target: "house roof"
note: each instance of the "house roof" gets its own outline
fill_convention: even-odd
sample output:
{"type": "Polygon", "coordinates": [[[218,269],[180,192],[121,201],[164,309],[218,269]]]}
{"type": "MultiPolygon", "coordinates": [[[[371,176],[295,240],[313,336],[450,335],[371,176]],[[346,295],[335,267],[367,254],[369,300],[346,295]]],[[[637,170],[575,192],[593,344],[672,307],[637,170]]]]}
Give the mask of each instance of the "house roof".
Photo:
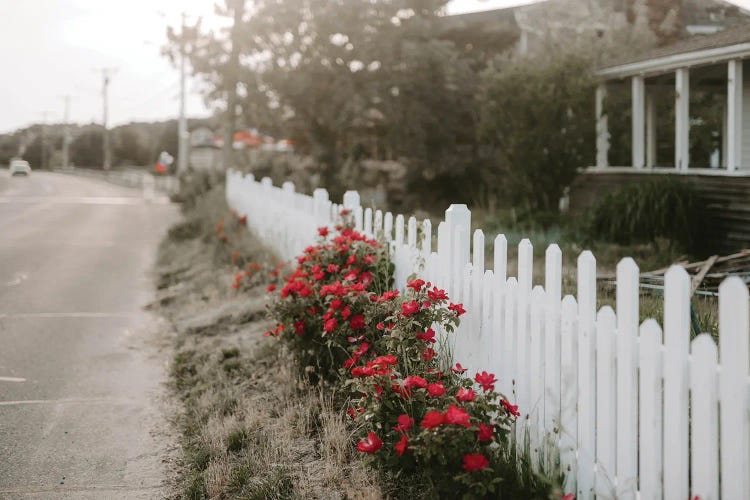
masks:
{"type": "Polygon", "coordinates": [[[604,78],[619,78],[647,73],[657,74],[678,68],[715,63],[736,58],[750,57],[750,24],[744,24],[710,35],[697,35],[666,46],[657,48],[635,55],[622,58],[611,62],[599,68],[597,73],[604,78]]]}

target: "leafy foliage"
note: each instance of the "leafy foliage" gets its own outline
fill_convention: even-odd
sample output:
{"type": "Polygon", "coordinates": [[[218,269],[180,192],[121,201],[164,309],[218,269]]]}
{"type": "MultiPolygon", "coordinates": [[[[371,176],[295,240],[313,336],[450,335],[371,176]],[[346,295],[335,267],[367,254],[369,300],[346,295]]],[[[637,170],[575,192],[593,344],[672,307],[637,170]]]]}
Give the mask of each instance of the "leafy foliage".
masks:
{"type": "Polygon", "coordinates": [[[594,151],[594,116],[592,102],[594,87],[590,61],[582,56],[570,55],[552,59],[524,60],[489,69],[484,73],[480,99],[482,103],[480,130],[482,139],[493,146],[498,165],[497,175],[502,176],[499,195],[505,197],[514,206],[521,206],[529,210],[557,211],[557,206],[564,189],[573,179],[578,168],[587,164],[594,151]]]}

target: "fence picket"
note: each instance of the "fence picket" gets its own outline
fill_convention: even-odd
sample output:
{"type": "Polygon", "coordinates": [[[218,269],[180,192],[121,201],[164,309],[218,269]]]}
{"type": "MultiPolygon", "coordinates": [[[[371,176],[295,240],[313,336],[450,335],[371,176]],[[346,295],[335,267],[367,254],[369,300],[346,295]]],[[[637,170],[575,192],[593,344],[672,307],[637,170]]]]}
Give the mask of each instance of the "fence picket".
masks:
{"type": "Polygon", "coordinates": [[[663,482],[665,498],[688,498],[688,370],[690,327],[690,277],[684,269],[678,266],[672,266],[665,275],[664,310],[664,421],[669,423],[664,429],[663,454],[664,477],[663,482]]]}
{"type": "Polygon", "coordinates": [[[532,291],[530,310],[530,323],[529,362],[530,372],[528,405],[529,403],[529,431],[532,468],[538,471],[541,458],[541,451],[543,432],[542,420],[544,413],[544,353],[543,349],[544,343],[544,327],[545,293],[543,286],[535,286],[532,291]]]}
{"type": "Polygon", "coordinates": [[[635,498],[637,487],[637,373],[636,346],[639,321],[639,270],[632,258],[626,258],[621,260],[617,267],[617,289],[616,293],[617,313],[617,446],[616,470],[618,498],[628,499],[635,498]]]}
{"type": "Polygon", "coordinates": [[[546,434],[556,442],[559,438],[560,408],[560,355],[561,351],[560,338],[560,309],[561,305],[562,255],[559,247],[554,244],[548,247],[545,254],[545,297],[546,301],[545,316],[545,397],[544,418],[546,434]]]}
{"type": "Polygon", "coordinates": [[[392,231],[393,225],[393,214],[390,212],[386,212],[384,218],[384,228],[383,226],[384,237],[387,242],[393,241],[392,231]]]}
{"type": "Polygon", "coordinates": [[[504,320],[504,329],[502,341],[501,383],[502,391],[509,400],[517,403],[515,387],[516,359],[513,355],[515,353],[516,331],[516,306],[517,284],[516,278],[512,277],[507,280],[504,293],[505,297],[504,311],[505,315],[504,320]]]}
{"type": "Polygon", "coordinates": [[[640,499],[645,500],[661,500],[661,492],[662,458],[660,446],[661,441],[662,405],[662,334],[661,329],[656,321],[651,319],[644,322],[640,327],[639,346],[639,407],[640,411],[639,428],[639,446],[641,450],[649,450],[648,454],[644,452],[639,454],[640,486],[640,499]]]}
{"type": "Polygon", "coordinates": [[[368,207],[364,212],[364,233],[369,236],[373,236],[373,228],[372,219],[373,215],[372,213],[372,209],[368,207]]]}
{"type": "Polygon", "coordinates": [[[595,450],[595,413],[596,409],[595,396],[595,338],[596,298],[596,261],[591,251],[584,251],[577,260],[578,280],[577,279],[578,317],[578,429],[577,499],[586,500],[593,498],[595,450]]]}
{"type": "Polygon", "coordinates": [[[575,469],[576,465],[577,421],[576,409],[577,403],[577,342],[576,331],[578,327],[577,322],[577,306],[575,298],[571,295],[567,295],[563,298],[561,310],[561,368],[560,377],[561,385],[560,448],[560,460],[562,468],[567,474],[564,489],[567,494],[576,492],[575,469]]]}
{"type": "Polygon", "coordinates": [[[739,277],[730,277],[723,282],[719,289],[719,340],[721,367],[719,390],[721,406],[721,495],[723,499],[750,498],[750,420],[750,393],[748,381],[750,377],[750,348],[749,335],[750,327],[748,289],[739,277]]]}
{"type": "Polygon", "coordinates": [[[596,377],[597,404],[596,417],[596,468],[595,489],[597,497],[610,498],[615,498],[616,488],[616,376],[615,368],[616,326],[616,318],[614,310],[608,306],[604,306],[598,311],[596,326],[596,342],[597,346],[596,377]]]}
{"type": "Polygon", "coordinates": [[[719,456],[717,390],[716,370],[717,362],[717,347],[709,334],[701,334],[692,341],[691,346],[692,353],[690,367],[691,413],[690,417],[691,431],[691,495],[707,500],[718,500],[718,470],[719,456]]]}

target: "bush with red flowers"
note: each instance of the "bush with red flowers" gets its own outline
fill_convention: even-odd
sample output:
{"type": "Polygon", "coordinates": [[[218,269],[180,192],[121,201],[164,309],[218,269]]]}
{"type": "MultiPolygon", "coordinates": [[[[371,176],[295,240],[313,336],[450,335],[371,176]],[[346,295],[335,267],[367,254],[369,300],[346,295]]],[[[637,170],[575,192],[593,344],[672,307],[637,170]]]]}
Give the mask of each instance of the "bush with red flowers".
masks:
{"type": "Polygon", "coordinates": [[[376,240],[368,238],[353,229],[350,223],[337,226],[337,235],[330,235],[328,228],[320,228],[318,244],[307,247],[297,260],[295,269],[269,292],[271,298],[269,309],[271,316],[279,322],[277,328],[266,333],[282,338],[298,362],[301,369],[314,379],[332,380],[337,378],[339,369],[346,360],[368,351],[366,337],[374,335],[367,326],[373,315],[369,312],[370,298],[390,288],[393,267],[389,260],[386,247],[376,240]]]}
{"type": "Polygon", "coordinates": [[[385,245],[365,237],[347,225],[340,225],[335,235],[321,227],[319,243],[306,249],[298,259],[296,268],[277,285],[270,285],[271,302],[268,309],[278,325],[266,335],[282,338],[306,374],[314,374],[348,396],[347,412],[354,427],[355,447],[382,471],[398,477],[408,474],[421,477],[441,497],[472,497],[502,496],[519,482],[508,479],[508,473],[516,474],[515,465],[509,466],[508,456],[510,432],[519,410],[495,390],[496,377],[484,370],[469,378],[459,363],[451,367],[442,344],[455,329],[465,311],[462,304],[453,304],[445,291],[420,279],[409,281],[403,294],[391,289],[393,267],[390,263],[385,245]],[[503,495],[498,490],[503,481],[503,495]]]}

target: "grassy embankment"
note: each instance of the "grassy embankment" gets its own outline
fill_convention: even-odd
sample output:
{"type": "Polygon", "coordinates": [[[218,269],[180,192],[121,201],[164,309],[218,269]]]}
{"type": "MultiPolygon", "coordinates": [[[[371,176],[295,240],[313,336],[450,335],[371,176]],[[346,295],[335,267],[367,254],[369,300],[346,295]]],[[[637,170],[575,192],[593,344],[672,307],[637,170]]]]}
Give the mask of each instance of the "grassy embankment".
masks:
{"type": "Polygon", "coordinates": [[[274,258],[245,231],[230,226],[231,218],[223,200],[223,189],[216,188],[200,200],[170,232],[160,248],[157,311],[169,320],[176,332],[175,356],[171,369],[172,386],[183,405],[175,420],[182,437],[182,452],[176,498],[236,498],[259,499],[286,498],[380,498],[380,489],[353,450],[344,418],[329,397],[299,382],[290,361],[274,342],[262,336],[270,325],[265,318],[264,297],[266,272],[240,295],[231,286],[237,267],[232,265],[232,252],[249,263],[254,262],[268,269],[274,258]],[[215,233],[216,222],[224,218],[227,243],[222,243],[215,233]]]}

